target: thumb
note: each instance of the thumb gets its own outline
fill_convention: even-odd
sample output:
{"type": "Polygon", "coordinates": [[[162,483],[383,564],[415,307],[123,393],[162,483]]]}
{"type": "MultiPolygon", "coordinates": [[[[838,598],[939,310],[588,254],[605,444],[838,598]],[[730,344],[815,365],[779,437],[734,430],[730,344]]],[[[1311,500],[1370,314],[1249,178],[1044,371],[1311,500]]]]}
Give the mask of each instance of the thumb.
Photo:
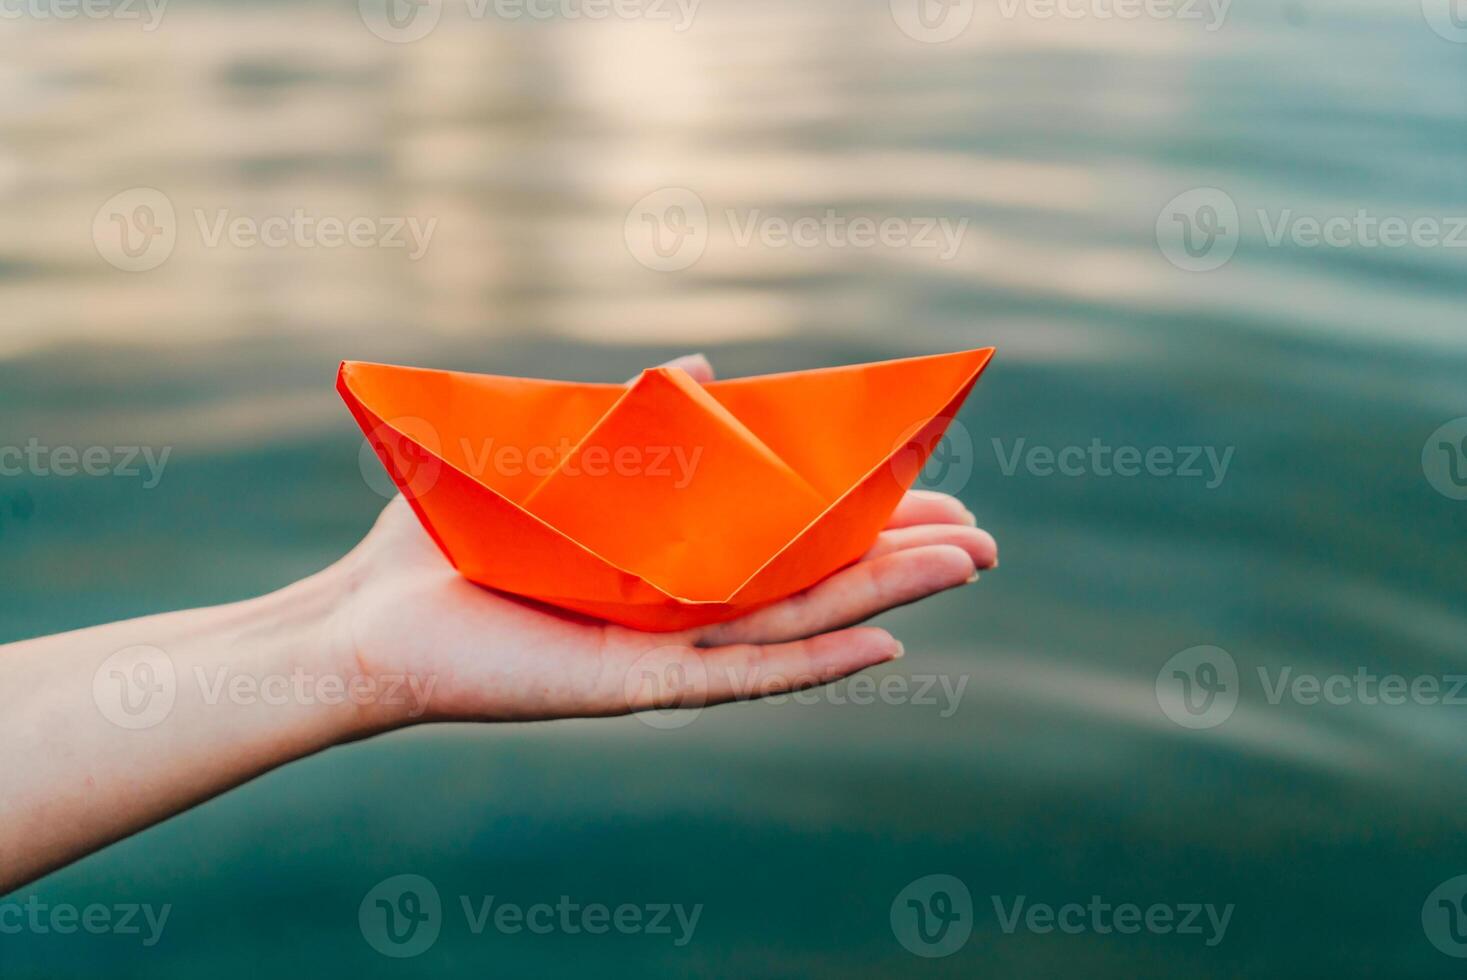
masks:
{"type": "Polygon", "coordinates": [[[707,357],[701,353],[695,353],[676,358],[665,363],[662,367],[679,368],[685,372],[696,381],[702,384],[714,380],[714,371],[707,357]]]}

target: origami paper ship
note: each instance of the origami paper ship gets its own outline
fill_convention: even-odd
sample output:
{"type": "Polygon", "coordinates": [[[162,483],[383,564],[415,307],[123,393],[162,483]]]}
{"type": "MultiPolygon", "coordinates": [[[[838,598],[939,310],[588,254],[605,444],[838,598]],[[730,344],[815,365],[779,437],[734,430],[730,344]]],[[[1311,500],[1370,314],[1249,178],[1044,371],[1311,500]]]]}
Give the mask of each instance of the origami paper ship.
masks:
{"type": "Polygon", "coordinates": [[[638,629],[670,631],[727,620],[806,589],[867,551],[992,356],[991,349],[698,384],[681,369],[651,368],[629,384],[580,384],[343,361],[336,386],[368,439],[434,541],[461,574],[477,584],[638,629]]]}

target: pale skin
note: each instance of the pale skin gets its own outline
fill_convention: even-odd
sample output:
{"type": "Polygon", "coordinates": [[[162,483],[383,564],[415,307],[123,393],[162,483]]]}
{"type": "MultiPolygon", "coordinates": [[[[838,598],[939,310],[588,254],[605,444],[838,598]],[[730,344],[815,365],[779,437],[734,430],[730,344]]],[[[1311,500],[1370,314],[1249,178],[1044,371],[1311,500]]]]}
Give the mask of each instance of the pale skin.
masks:
{"type": "MultiPolygon", "coordinates": [[[[883,628],[853,626],[886,610],[968,583],[997,563],[997,545],[958,500],[944,494],[908,492],[866,556],[805,592],[730,622],[674,633],[647,633],[587,620],[472,585],[455,573],[400,497],[389,503],[364,541],[332,567],[272,594],[225,606],[179,611],[0,646],[0,690],[7,694],[0,735],[7,759],[0,768],[0,895],[294,759],[412,724],[448,721],[509,722],[618,715],[666,706],[723,703],[831,682],[902,656],[902,645],[883,628]],[[92,682],[110,656],[139,644],[163,652],[178,681],[168,715],[145,728],[122,728],[100,710],[92,682]],[[310,697],[261,686],[230,689],[220,679],[302,678],[320,682],[310,697]]],[[[697,355],[672,362],[702,381],[713,378],[708,361],[697,355]]]]}

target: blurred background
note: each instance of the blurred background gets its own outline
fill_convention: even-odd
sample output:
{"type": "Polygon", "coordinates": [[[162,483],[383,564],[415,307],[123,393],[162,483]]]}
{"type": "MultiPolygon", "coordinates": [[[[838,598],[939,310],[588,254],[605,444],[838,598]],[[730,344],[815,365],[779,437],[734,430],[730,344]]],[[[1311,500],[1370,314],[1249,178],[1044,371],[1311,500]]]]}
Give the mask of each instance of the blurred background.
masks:
{"type": "Polygon", "coordinates": [[[339,359],[610,382],[678,353],[705,350],[724,377],[994,345],[1000,350],[924,481],[959,494],[1002,545],[1003,565],[977,585],[886,616],[909,655],[889,669],[907,689],[863,705],[845,692],[654,719],[410,731],[336,750],[284,769],[24,889],[5,902],[170,904],[162,936],[0,934],[0,976],[1056,976],[1453,976],[1467,954],[1467,712],[1463,535],[1467,519],[1467,9],[1457,0],[1064,0],[645,0],[608,8],[595,0],[278,2],[12,0],[0,13],[0,447],[39,447],[0,477],[0,641],[260,594],[325,566],[359,540],[384,502],[380,473],[331,385],[339,359]],[[690,942],[653,934],[474,934],[457,898],[704,906],[690,942]],[[410,959],[382,955],[357,916],[364,895],[400,873],[429,879],[445,907],[438,940],[410,959]],[[1117,931],[1087,915],[1072,932],[1012,923],[1010,909],[1092,902],[1230,908],[1226,929],[1117,931]],[[939,943],[902,920],[912,897],[962,916],[939,943]],[[69,475],[56,447],[102,448],[100,472],[69,475]],[[1386,676],[1417,686],[1393,704],[1377,695],[1386,676]]]}

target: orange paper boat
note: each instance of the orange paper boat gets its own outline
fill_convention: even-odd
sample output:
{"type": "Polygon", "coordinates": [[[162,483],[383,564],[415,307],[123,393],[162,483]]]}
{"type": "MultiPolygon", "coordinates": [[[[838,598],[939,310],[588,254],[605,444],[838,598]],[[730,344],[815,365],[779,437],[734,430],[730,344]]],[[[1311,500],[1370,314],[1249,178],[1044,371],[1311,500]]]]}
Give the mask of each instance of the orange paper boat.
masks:
{"type": "Polygon", "coordinates": [[[336,385],[362,430],[429,533],[459,573],[475,583],[636,628],[664,632],[723,621],[799,592],[860,557],[873,542],[992,356],[991,349],[699,384],[680,369],[652,368],[629,384],[580,384],[343,361],[336,385]]]}

